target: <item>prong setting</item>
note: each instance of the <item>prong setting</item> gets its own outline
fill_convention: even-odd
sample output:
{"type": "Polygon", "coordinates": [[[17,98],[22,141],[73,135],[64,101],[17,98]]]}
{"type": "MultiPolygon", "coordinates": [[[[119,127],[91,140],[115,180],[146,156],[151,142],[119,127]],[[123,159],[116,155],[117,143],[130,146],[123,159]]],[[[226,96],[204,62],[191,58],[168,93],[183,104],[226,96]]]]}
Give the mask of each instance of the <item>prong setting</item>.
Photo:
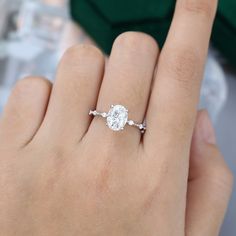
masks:
{"type": "Polygon", "coordinates": [[[110,128],[111,130],[116,131],[122,131],[126,125],[133,126],[138,128],[142,134],[145,132],[146,128],[147,127],[143,124],[136,123],[135,121],[131,120],[128,119],[128,109],[121,105],[111,105],[109,110],[108,113],[104,112],[99,112],[96,110],[91,110],[89,111],[89,115],[97,116],[101,116],[102,118],[106,118],[106,126],[110,128]]]}

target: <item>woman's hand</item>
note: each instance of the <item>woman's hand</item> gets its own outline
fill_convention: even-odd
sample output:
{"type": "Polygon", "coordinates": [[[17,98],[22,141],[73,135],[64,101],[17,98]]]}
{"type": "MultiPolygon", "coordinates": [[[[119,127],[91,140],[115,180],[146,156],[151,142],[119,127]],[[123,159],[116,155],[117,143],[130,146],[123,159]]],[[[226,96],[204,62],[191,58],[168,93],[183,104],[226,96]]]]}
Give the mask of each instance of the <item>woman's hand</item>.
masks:
{"type": "Polygon", "coordinates": [[[217,5],[216,0],[178,0],[174,18],[167,41],[161,53],[153,39],[145,34],[132,32],[123,34],[116,39],[108,65],[104,68],[104,58],[99,50],[91,46],[76,46],[67,51],[59,66],[56,81],[54,85],[41,78],[28,78],[20,81],[13,91],[1,120],[0,129],[0,235],[30,236],[35,235],[75,236],[94,235],[174,236],[186,235],[209,236],[217,235],[226,209],[232,186],[232,176],[225,164],[216,146],[214,132],[206,112],[199,112],[192,141],[200,88],[212,25],[217,5]],[[88,115],[90,108],[107,112],[111,104],[121,104],[129,109],[129,116],[137,122],[142,122],[146,116],[147,132],[143,135],[134,127],[126,126],[124,130],[119,132],[110,131],[101,117],[92,118],[88,115]]]}

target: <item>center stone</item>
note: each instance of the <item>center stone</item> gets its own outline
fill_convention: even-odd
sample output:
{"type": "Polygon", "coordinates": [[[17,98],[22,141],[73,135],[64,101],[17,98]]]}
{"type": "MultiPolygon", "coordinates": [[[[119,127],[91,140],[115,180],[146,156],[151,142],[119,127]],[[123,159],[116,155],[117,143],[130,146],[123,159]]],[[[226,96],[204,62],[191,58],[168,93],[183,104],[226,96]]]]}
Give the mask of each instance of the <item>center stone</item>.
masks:
{"type": "Polygon", "coordinates": [[[128,111],[124,106],[120,105],[114,105],[116,106],[112,106],[108,113],[107,119],[107,123],[108,127],[114,131],[119,131],[123,129],[126,124],[128,120],[128,111]]]}

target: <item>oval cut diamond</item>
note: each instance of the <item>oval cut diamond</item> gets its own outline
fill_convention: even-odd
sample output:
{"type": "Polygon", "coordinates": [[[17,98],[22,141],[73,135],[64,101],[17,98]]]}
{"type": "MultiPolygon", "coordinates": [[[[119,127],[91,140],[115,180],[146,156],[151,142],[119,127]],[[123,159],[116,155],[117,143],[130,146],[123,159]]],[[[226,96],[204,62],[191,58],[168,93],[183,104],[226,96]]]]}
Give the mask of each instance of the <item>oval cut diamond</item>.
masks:
{"type": "Polygon", "coordinates": [[[128,120],[128,111],[124,106],[120,105],[114,105],[116,106],[112,106],[112,107],[109,111],[107,117],[107,123],[108,127],[114,131],[119,131],[123,129],[126,124],[128,120]]]}

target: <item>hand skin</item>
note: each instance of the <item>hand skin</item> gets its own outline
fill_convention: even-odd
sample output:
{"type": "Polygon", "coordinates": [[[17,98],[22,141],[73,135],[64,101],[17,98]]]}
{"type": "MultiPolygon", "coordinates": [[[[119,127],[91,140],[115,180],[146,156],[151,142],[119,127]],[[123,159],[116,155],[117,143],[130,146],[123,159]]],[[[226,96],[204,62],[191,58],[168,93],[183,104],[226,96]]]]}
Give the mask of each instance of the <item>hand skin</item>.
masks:
{"type": "Polygon", "coordinates": [[[196,118],[200,87],[211,30],[217,4],[216,0],[178,0],[174,18],[166,43],[160,54],[156,43],[150,36],[140,33],[130,32],[120,35],[115,41],[108,64],[105,69],[103,56],[99,50],[92,46],[79,45],[68,50],[60,63],[54,85],[42,78],[33,77],[24,79],[18,82],[12,93],[0,122],[0,236],[48,236],[102,236],[106,235],[131,236],[184,236],[214,236],[218,234],[228,203],[232,187],[233,178],[217,147],[213,128],[206,112],[201,110],[196,118]],[[146,116],[147,128],[145,135],[141,136],[138,130],[127,126],[123,132],[114,132],[107,128],[103,119],[88,117],[88,111],[95,108],[106,112],[111,104],[122,104],[128,108],[130,117],[141,122],[146,116]]]}

